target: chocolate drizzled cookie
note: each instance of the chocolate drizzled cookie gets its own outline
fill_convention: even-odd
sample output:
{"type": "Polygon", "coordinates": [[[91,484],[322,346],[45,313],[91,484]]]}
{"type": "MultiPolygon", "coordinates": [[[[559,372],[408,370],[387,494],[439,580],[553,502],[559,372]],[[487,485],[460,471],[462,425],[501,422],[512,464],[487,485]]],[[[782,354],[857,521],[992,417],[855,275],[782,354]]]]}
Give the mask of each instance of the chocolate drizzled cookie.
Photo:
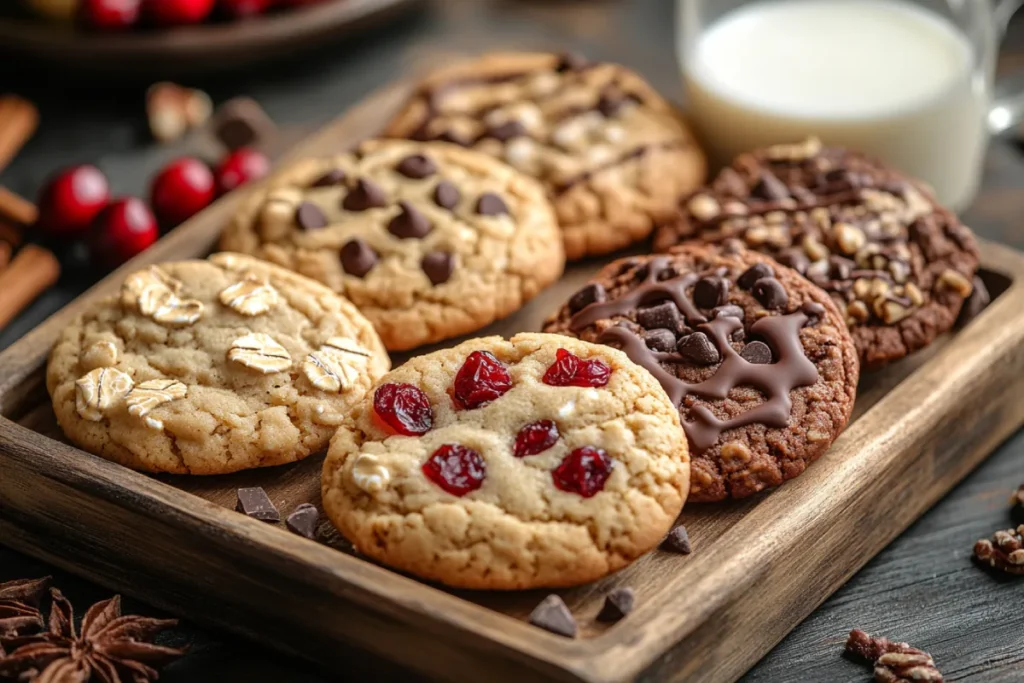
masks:
{"type": "Polygon", "coordinates": [[[866,368],[877,368],[923,347],[952,326],[965,299],[971,295],[979,257],[973,235],[953,213],[938,205],[928,190],[895,171],[852,151],[824,146],[812,138],[798,145],[779,145],[740,156],[705,188],[683,201],[679,220],[658,230],[654,245],[660,252],[690,238],[717,244],[738,238],[750,248],[767,253],[829,292],[843,313],[866,368]]]}
{"type": "Polygon", "coordinates": [[[748,496],[798,475],[828,447],[845,426],[852,411],[858,375],[857,353],[838,310],[827,295],[795,272],[749,250],[688,246],[668,254],[618,260],[607,266],[546,323],[545,331],[566,334],[622,349],[631,360],[651,372],[679,408],[691,450],[691,500],[708,502],[748,496]]]}

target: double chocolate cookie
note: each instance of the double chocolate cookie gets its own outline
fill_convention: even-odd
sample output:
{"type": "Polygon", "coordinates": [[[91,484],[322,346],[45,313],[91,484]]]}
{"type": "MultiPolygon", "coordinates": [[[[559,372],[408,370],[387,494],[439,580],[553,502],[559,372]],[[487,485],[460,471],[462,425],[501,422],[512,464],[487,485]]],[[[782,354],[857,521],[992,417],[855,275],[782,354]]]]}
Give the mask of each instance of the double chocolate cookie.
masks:
{"type": "Polygon", "coordinates": [[[740,156],[707,186],[684,201],[678,221],[661,228],[654,239],[659,252],[691,238],[710,244],[739,239],[748,247],[764,252],[795,269],[831,294],[850,328],[865,368],[877,368],[923,347],[952,326],[965,299],[971,295],[979,257],[974,237],[952,212],[938,205],[926,187],[858,153],[839,148],[828,148],[812,138],[799,144],[775,146],[740,156]]]}
{"type": "Polygon", "coordinates": [[[304,159],[284,171],[265,189],[255,194],[223,233],[220,248],[254,255],[318,280],[346,296],[372,322],[389,350],[406,350],[476,330],[515,311],[563,273],[564,255],[554,214],[538,182],[489,156],[449,144],[391,140],[366,141],[354,152],[329,159],[304,159]]]}
{"type": "Polygon", "coordinates": [[[621,348],[631,360],[651,372],[680,411],[691,454],[691,500],[703,502],[746,497],[797,476],[827,449],[849,420],[853,407],[859,370],[854,344],[838,310],[827,295],[795,272],[759,254],[745,250],[694,246],[679,248],[672,253],[619,260],[608,265],[547,322],[545,330],[621,348]]]}
{"type": "Polygon", "coordinates": [[[620,65],[588,61],[576,56],[545,53],[496,53],[436,71],[420,84],[414,96],[387,127],[384,135],[422,140],[443,140],[486,152],[541,180],[551,197],[563,234],[567,256],[571,259],[610,252],[647,237],[655,224],[672,218],[679,197],[693,190],[705,180],[706,161],[687,126],[680,120],[673,108],[638,75],[620,65]]]}

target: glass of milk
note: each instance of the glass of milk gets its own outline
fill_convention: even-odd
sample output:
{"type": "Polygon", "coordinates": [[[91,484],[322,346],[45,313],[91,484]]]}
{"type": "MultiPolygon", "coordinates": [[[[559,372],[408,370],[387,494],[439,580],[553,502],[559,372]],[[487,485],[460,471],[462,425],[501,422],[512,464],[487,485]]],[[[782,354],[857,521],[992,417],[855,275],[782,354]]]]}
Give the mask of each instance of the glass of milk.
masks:
{"type": "Polygon", "coordinates": [[[992,96],[995,60],[1002,29],[1021,0],[677,0],[678,53],[682,68],[689,112],[716,167],[745,150],[816,135],[827,143],[858,149],[930,184],[941,201],[957,211],[967,207],[977,190],[989,130],[1010,126],[1014,108],[993,110],[992,96]]]}

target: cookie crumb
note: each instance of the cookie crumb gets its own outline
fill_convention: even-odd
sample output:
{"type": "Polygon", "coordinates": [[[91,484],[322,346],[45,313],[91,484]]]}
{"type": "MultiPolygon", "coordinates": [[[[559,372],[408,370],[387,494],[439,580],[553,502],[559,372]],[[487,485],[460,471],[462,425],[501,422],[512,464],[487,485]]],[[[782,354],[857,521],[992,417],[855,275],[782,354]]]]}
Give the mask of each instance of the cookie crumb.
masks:
{"type": "Polygon", "coordinates": [[[237,499],[236,510],[245,514],[251,518],[266,522],[275,523],[280,521],[280,514],[262,487],[252,487],[237,489],[237,499]]]}
{"type": "Polygon", "coordinates": [[[943,677],[936,667],[930,654],[901,642],[894,642],[884,638],[873,638],[861,630],[855,629],[850,632],[846,645],[846,653],[874,664],[874,680],[880,683],[920,682],[929,683],[943,683],[943,677]]]}
{"type": "Polygon", "coordinates": [[[553,633],[570,638],[575,638],[577,634],[577,625],[570,611],[561,598],[555,594],[551,594],[538,604],[529,617],[529,622],[534,625],[553,633]]]}
{"type": "Polygon", "coordinates": [[[286,518],[286,527],[294,533],[312,540],[315,538],[319,516],[319,511],[311,504],[305,503],[296,507],[294,511],[286,518]]]}
{"type": "Polygon", "coordinates": [[[687,555],[692,552],[692,548],[686,527],[681,524],[672,530],[661,544],[660,548],[665,551],[687,555]]]}
{"type": "Polygon", "coordinates": [[[974,555],[981,562],[993,568],[1009,574],[1024,575],[1024,525],[1020,525],[1015,529],[996,531],[991,540],[987,539],[978,540],[974,547],[974,555]]]}
{"type": "Polygon", "coordinates": [[[604,604],[601,611],[597,617],[597,621],[608,622],[616,622],[622,619],[632,611],[635,605],[635,592],[631,587],[625,586],[614,589],[606,595],[604,604]]]}

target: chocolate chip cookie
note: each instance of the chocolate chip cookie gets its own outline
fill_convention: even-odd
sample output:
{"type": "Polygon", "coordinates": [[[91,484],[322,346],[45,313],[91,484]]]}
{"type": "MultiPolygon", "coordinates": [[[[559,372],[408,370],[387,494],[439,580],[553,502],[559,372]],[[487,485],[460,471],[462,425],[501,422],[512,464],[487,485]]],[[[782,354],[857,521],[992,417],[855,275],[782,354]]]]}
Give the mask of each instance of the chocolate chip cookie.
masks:
{"type": "Polygon", "coordinates": [[[859,371],[856,349],[840,314],[828,295],[791,269],[746,249],[688,246],[666,254],[624,259],[609,264],[546,323],[545,330],[617,347],[657,378],[681,414],[691,453],[691,501],[707,502],[746,497],[795,477],[824,452],[844,428],[852,412],[859,371]]]}
{"type": "Polygon", "coordinates": [[[405,107],[386,128],[385,135],[423,140],[443,140],[484,151],[541,180],[551,196],[563,234],[567,256],[571,259],[611,252],[648,236],[656,223],[672,218],[677,200],[704,182],[707,164],[688,127],[682,122],[672,107],[638,75],[621,65],[588,61],[577,56],[545,53],[497,53],[441,69],[425,79],[405,107]]]}
{"type": "Polygon", "coordinates": [[[414,359],[385,376],[333,438],[323,470],[323,508],[331,520],[362,554],[411,574],[461,588],[504,589],[569,586],[593,580],[619,569],[656,546],[670,529],[686,498],[689,474],[687,449],[677,411],[655,379],[617,350],[561,336],[522,333],[507,341],[498,337],[476,339],[414,359]]]}
{"type": "Polygon", "coordinates": [[[152,266],[127,276],[118,295],[99,300],[64,331],[51,353],[47,370],[47,385],[58,422],[69,440],[86,450],[137,470],[183,474],[216,474],[293,462],[321,450],[352,407],[390,366],[388,356],[369,322],[347,301],[316,282],[258,260],[235,254],[216,254],[207,261],[186,261],[152,266]]]}
{"type": "Polygon", "coordinates": [[[471,332],[515,311],[562,274],[565,260],[552,210],[539,183],[491,157],[449,144],[391,140],[365,142],[355,152],[328,159],[306,159],[283,171],[267,189],[254,195],[221,237],[221,249],[252,254],[315,279],[344,294],[372,322],[389,350],[404,350],[471,332]]]}
{"type": "Polygon", "coordinates": [[[779,145],[740,156],[707,186],[684,201],[678,221],[659,230],[654,241],[659,252],[689,238],[716,244],[737,238],[800,272],[832,295],[849,325],[865,368],[875,369],[924,347],[953,325],[965,299],[971,295],[979,257],[973,234],[951,212],[940,206],[925,187],[891,169],[850,150],[825,147],[812,138],[799,144],[779,145]]]}

